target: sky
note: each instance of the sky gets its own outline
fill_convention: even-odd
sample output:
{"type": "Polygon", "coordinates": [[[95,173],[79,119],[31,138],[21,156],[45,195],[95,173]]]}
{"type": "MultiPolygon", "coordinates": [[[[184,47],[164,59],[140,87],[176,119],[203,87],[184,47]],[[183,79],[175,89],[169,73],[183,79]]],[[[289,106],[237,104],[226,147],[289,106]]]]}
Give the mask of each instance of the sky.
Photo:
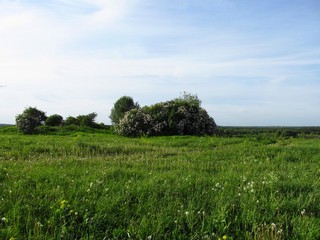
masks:
{"type": "Polygon", "coordinates": [[[0,123],[15,123],[15,117],[28,107],[36,107],[48,115],[59,114],[65,117],[95,112],[99,115],[95,121],[110,124],[109,116],[114,103],[122,96],[130,96],[142,106],[170,100],[180,96],[182,92],[197,94],[202,101],[202,105],[219,126],[320,126],[320,0],[310,0],[167,0],[0,0],[0,123]]]}

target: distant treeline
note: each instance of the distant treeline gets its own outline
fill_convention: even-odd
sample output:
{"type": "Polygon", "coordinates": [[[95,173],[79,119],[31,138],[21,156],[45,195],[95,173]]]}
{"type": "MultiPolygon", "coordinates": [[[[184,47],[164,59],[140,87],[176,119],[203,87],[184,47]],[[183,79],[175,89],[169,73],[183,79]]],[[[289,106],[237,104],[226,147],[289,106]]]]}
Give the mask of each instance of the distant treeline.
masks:
{"type": "Polygon", "coordinates": [[[291,137],[295,138],[298,137],[320,137],[320,127],[237,127],[223,126],[219,126],[216,130],[216,135],[218,136],[229,137],[244,137],[267,135],[272,135],[276,137],[282,137],[286,138],[291,137]]]}
{"type": "Polygon", "coordinates": [[[0,124],[0,127],[13,126],[12,124],[0,124]]]}

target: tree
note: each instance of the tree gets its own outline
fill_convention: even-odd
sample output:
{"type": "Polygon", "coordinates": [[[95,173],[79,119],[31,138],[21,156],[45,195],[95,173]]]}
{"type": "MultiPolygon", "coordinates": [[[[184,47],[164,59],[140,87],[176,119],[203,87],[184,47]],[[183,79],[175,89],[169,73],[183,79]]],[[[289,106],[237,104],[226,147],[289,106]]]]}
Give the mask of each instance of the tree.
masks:
{"type": "Polygon", "coordinates": [[[71,125],[79,125],[79,123],[78,119],[72,116],[68,116],[70,117],[67,117],[64,123],[64,124],[68,126],[71,125]]]}
{"type": "Polygon", "coordinates": [[[16,116],[16,125],[19,131],[25,134],[33,134],[36,130],[37,127],[44,124],[44,123],[47,118],[44,112],[34,107],[29,107],[24,110],[23,113],[16,116]]]}
{"type": "Polygon", "coordinates": [[[95,123],[95,119],[97,116],[97,114],[93,112],[94,113],[92,113],[85,115],[81,115],[77,116],[77,120],[78,120],[80,126],[92,127],[96,127],[97,124],[95,123]]]}
{"type": "Polygon", "coordinates": [[[134,103],[133,98],[128,96],[123,96],[115,102],[114,106],[111,110],[111,113],[109,117],[114,125],[117,125],[122,118],[123,118],[125,113],[133,109],[137,109],[139,108],[139,104],[138,103],[134,103]]]}
{"type": "Polygon", "coordinates": [[[66,126],[71,125],[90,127],[94,128],[98,127],[98,125],[95,121],[96,116],[97,118],[97,113],[94,112],[86,115],[78,115],[77,117],[73,117],[71,116],[67,117],[64,123],[66,126]]]}
{"type": "Polygon", "coordinates": [[[45,125],[50,126],[61,126],[63,121],[63,117],[57,114],[55,114],[50,116],[46,119],[45,124],[45,125]]]}

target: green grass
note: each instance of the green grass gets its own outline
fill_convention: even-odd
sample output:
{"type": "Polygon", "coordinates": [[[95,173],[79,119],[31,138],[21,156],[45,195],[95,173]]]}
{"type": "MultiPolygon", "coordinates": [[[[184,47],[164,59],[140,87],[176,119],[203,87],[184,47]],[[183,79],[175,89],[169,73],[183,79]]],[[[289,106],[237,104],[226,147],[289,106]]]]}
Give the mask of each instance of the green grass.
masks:
{"type": "Polygon", "coordinates": [[[316,138],[277,138],[273,135],[268,137],[198,137],[180,136],[131,139],[117,136],[105,131],[73,132],[60,134],[27,136],[18,134],[13,128],[0,129],[0,239],[174,239],[248,239],[320,239],[320,141],[316,138]]]}

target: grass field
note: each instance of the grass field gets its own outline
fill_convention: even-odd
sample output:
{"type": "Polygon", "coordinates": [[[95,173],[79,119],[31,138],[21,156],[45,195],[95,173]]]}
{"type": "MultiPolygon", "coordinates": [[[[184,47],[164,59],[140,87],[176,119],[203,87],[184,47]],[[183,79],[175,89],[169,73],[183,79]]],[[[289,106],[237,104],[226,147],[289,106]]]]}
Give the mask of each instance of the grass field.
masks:
{"type": "Polygon", "coordinates": [[[29,239],[263,239],[320,239],[320,143],[318,134],[300,135],[294,138],[268,131],[233,137],[197,137],[183,136],[139,138],[134,139],[117,136],[103,130],[87,132],[76,131],[56,134],[27,136],[18,134],[13,127],[0,128],[0,239],[22,240],[29,239]]]}

